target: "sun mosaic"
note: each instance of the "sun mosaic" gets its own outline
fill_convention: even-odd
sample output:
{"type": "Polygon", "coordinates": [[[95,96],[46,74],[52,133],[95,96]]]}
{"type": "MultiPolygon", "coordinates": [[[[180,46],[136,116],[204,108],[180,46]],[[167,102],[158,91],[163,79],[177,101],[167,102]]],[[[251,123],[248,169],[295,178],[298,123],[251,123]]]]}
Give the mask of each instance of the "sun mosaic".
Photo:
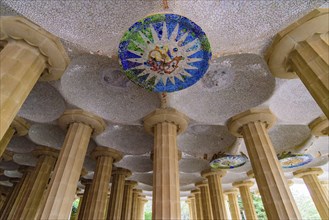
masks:
{"type": "Polygon", "coordinates": [[[119,59],[124,70],[129,79],[148,90],[156,92],[172,92],[184,89],[196,83],[207,71],[211,57],[211,51],[209,42],[205,34],[200,27],[190,20],[185,17],[174,14],[157,14],[145,18],[132,25],[122,38],[119,47],[119,59]]]}

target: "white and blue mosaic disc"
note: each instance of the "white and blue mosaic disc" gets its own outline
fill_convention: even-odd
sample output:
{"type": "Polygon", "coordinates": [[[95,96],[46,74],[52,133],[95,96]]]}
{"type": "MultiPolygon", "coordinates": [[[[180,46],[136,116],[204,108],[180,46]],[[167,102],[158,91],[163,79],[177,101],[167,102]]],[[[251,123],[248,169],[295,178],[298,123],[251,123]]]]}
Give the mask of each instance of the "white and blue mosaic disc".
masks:
{"type": "Polygon", "coordinates": [[[214,169],[233,169],[242,166],[247,162],[247,158],[245,156],[239,155],[225,155],[213,160],[210,162],[210,166],[214,169]]]}
{"type": "Polygon", "coordinates": [[[200,27],[186,17],[174,14],[155,14],[147,17],[137,22],[129,28],[121,40],[119,47],[119,59],[127,77],[135,83],[150,91],[159,92],[172,92],[184,89],[196,83],[207,71],[211,57],[211,50],[209,42],[205,34],[200,27]]]}
{"type": "Polygon", "coordinates": [[[309,154],[291,154],[288,156],[282,157],[280,158],[279,156],[279,161],[282,167],[282,168],[287,169],[291,168],[300,167],[305,165],[309,163],[313,160],[313,157],[309,154]]]}

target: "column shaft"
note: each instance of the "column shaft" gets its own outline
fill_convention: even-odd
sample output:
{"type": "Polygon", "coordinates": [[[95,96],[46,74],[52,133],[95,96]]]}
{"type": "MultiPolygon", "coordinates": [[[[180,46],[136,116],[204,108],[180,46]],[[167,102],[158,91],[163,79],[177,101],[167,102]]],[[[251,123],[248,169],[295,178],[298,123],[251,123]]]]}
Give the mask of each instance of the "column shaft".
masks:
{"type": "Polygon", "coordinates": [[[235,193],[231,193],[229,194],[228,195],[228,199],[230,212],[231,214],[232,220],[240,220],[241,218],[240,210],[239,207],[238,203],[237,194],[235,193]]]}
{"type": "Polygon", "coordinates": [[[299,77],[311,94],[320,107],[323,111],[325,115],[329,118],[329,38],[328,33],[319,34],[317,33],[305,41],[299,42],[294,51],[292,51],[289,58],[291,62],[292,68],[299,77]]]}
{"type": "Polygon", "coordinates": [[[138,200],[138,206],[137,217],[138,215],[137,219],[139,220],[143,220],[145,218],[144,215],[144,211],[145,203],[148,201],[143,197],[139,197],[138,200]]]}
{"type": "Polygon", "coordinates": [[[326,193],[317,176],[318,175],[312,174],[308,174],[310,175],[305,175],[302,177],[308,189],[316,207],[322,219],[329,219],[329,201],[326,193]]]}
{"type": "Polygon", "coordinates": [[[204,219],[203,216],[202,202],[200,190],[198,188],[197,190],[193,190],[192,193],[195,194],[195,198],[196,212],[196,216],[198,220],[202,220],[204,219]]]}
{"type": "Polygon", "coordinates": [[[32,187],[27,199],[23,205],[22,203],[22,210],[23,210],[21,215],[16,217],[18,217],[24,219],[34,219],[38,210],[44,191],[45,192],[50,176],[51,173],[54,167],[56,161],[56,157],[49,155],[42,155],[39,159],[33,174],[33,178],[31,178],[31,182],[30,186],[32,187]]]}
{"type": "Polygon", "coordinates": [[[79,204],[80,210],[78,216],[78,220],[81,220],[86,219],[85,216],[85,214],[89,208],[90,207],[86,206],[87,202],[89,198],[87,197],[91,196],[90,194],[91,182],[89,182],[84,184],[85,186],[84,192],[83,196],[80,201],[81,204],[79,204]]]}
{"type": "Polygon", "coordinates": [[[153,206],[152,219],[178,219],[181,217],[180,206],[179,179],[178,154],[176,140],[177,132],[177,127],[174,123],[162,122],[157,124],[154,128],[154,150],[153,173],[153,206]]]}
{"type": "Polygon", "coordinates": [[[40,52],[38,49],[29,45],[23,41],[9,41],[7,45],[1,50],[0,55],[0,77],[1,86],[0,87],[0,105],[1,107],[0,112],[1,118],[0,123],[0,140],[1,140],[16,115],[35,84],[46,67],[46,59],[40,52]]]}
{"type": "Polygon", "coordinates": [[[287,182],[277,158],[275,151],[266,129],[266,123],[257,121],[259,122],[250,122],[242,126],[242,132],[255,176],[267,216],[270,219],[301,219],[300,215],[287,183],[287,182]]]}
{"type": "Polygon", "coordinates": [[[214,219],[213,216],[211,201],[209,189],[209,187],[207,183],[203,183],[201,184],[196,184],[196,186],[200,188],[201,194],[201,202],[203,214],[203,219],[208,220],[214,219]]]}
{"type": "Polygon", "coordinates": [[[24,179],[22,179],[18,182],[14,182],[13,188],[12,189],[9,195],[8,194],[4,205],[1,209],[0,212],[0,219],[3,220],[4,220],[8,219],[8,217],[10,210],[11,210],[19,192],[23,182],[24,182],[24,179]]]}
{"type": "Polygon", "coordinates": [[[0,141],[0,157],[1,157],[8,145],[15,132],[15,129],[11,127],[8,128],[8,129],[1,140],[0,141]]]}
{"type": "Polygon", "coordinates": [[[113,158],[108,156],[98,156],[97,159],[96,171],[95,171],[91,188],[91,193],[86,205],[88,208],[85,213],[85,219],[105,219],[106,217],[105,215],[108,190],[111,175],[112,169],[113,158]]]}
{"type": "Polygon", "coordinates": [[[137,220],[138,203],[138,200],[139,190],[134,189],[133,192],[132,210],[131,215],[131,220],[137,220]]]}
{"type": "Polygon", "coordinates": [[[54,171],[49,188],[44,209],[41,218],[44,219],[65,219],[69,217],[76,190],[77,185],[80,175],[88,145],[92,131],[91,127],[82,123],[72,123],[70,125],[57,162],[54,171]]]}
{"type": "Polygon", "coordinates": [[[121,220],[130,220],[131,218],[132,209],[133,195],[133,188],[136,183],[134,183],[130,181],[126,181],[124,190],[124,194],[123,199],[124,197],[122,208],[121,220]]]}
{"type": "Polygon", "coordinates": [[[257,216],[253,202],[253,200],[250,191],[249,186],[243,185],[245,186],[239,186],[240,195],[241,197],[247,220],[254,220],[258,219],[257,216]]]}
{"type": "Polygon", "coordinates": [[[122,209],[123,197],[124,188],[125,180],[125,175],[119,173],[115,173],[113,177],[113,181],[111,189],[110,199],[108,209],[107,219],[110,220],[120,220],[121,218],[122,209]]]}

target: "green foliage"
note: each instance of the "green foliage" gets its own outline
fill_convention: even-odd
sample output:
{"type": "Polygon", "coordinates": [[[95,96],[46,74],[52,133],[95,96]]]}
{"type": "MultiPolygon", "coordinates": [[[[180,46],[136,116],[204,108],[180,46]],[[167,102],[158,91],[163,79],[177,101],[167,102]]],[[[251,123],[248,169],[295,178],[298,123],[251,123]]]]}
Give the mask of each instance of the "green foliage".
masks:
{"type": "Polygon", "coordinates": [[[149,211],[144,213],[145,219],[146,220],[152,220],[152,212],[149,211]]]}
{"type": "Polygon", "coordinates": [[[80,200],[81,199],[77,199],[73,202],[72,209],[72,213],[75,213],[73,214],[77,213],[80,200]]]}
{"type": "MultiPolygon", "coordinates": [[[[259,220],[267,220],[267,218],[262,201],[260,196],[255,194],[256,193],[252,193],[253,202],[255,207],[255,210],[259,220]]],[[[242,201],[240,196],[239,195],[238,200],[239,208],[242,213],[241,214],[243,220],[245,220],[244,208],[243,207],[242,201]]]]}

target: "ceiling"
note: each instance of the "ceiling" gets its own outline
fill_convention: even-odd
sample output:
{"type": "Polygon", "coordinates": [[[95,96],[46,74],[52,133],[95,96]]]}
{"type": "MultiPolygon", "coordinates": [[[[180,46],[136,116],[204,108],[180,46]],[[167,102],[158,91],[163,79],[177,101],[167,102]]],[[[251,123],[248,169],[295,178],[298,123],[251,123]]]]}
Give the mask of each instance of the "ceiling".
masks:
{"type": "MultiPolygon", "coordinates": [[[[196,0],[169,0],[169,9],[165,10],[161,1],[146,0],[133,2],[128,0],[100,1],[24,1],[2,0],[0,4],[0,15],[21,15],[36,23],[61,39],[71,59],[71,63],[60,80],[51,82],[37,82],[18,114],[32,124],[27,137],[14,137],[7,148],[15,153],[12,161],[0,161],[0,168],[5,170],[4,175],[0,176],[0,184],[9,186],[8,177],[16,177],[21,175],[17,170],[18,164],[34,166],[37,159],[30,153],[38,144],[60,149],[66,134],[57,125],[57,120],[66,109],[80,108],[100,116],[107,122],[107,128],[103,133],[93,138],[89,145],[84,167],[89,171],[87,178],[92,178],[95,162],[88,156],[96,144],[114,148],[123,152],[125,156],[116,166],[130,169],[134,174],[128,178],[140,182],[138,187],[151,197],[152,181],[152,162],[149,157],[154,139],[143,130],[142,118],[160,105],[160,99],[158,94],[146,91],[129,81],[122,72],[117,59],[118,44],[124,32],[136,21],[152,13],[167,12],[180,14],[189,18],[200,26],[208,36],[213,54],[209,70],[199,82],[188,88],[168,95],[168,105],[186,114],[191,120],[187,131],[178,137],[178,147],[184,154],[180,162],[181,198],[187,197],[186,191],[194,189],[193,183],[202,180],[199,172],[209,167],[209,160],[214,153],[227,150],[237,139],[228,132],[225,125],[227,120],[238,113],[254,107],[268,107],[277,116],[278,122],[269,132],[277,153],[301,144],[311,136],[308,123],[323,114],[299,79],[286,80],[274,78],[270,72],[262,55],[271,42],[275,34],[312,10],[319,7],[328,7],[323,0],[256,1],[196,0]]],[[[329,140],[327,136],[316,139],[309,152],[316,158],[312,162],[304,167],[321,166],[326,172],[319,178],[328,180],[328,152],[329,140]]],[[[252,168],[248,161],[244,166],[229,171],[223,179],[224,189],[230,189],[232,182],[247,179],[246,172],[252,168]]],[[[291,173],[295,169],[288,169],[285,173],[288,178],[293,178],[291,173]]],[[[243,141],[239,150],[248,155],[243,141]]],[[[293,179],[297,183],[302,183],[301,179],[293,179]]]]}

